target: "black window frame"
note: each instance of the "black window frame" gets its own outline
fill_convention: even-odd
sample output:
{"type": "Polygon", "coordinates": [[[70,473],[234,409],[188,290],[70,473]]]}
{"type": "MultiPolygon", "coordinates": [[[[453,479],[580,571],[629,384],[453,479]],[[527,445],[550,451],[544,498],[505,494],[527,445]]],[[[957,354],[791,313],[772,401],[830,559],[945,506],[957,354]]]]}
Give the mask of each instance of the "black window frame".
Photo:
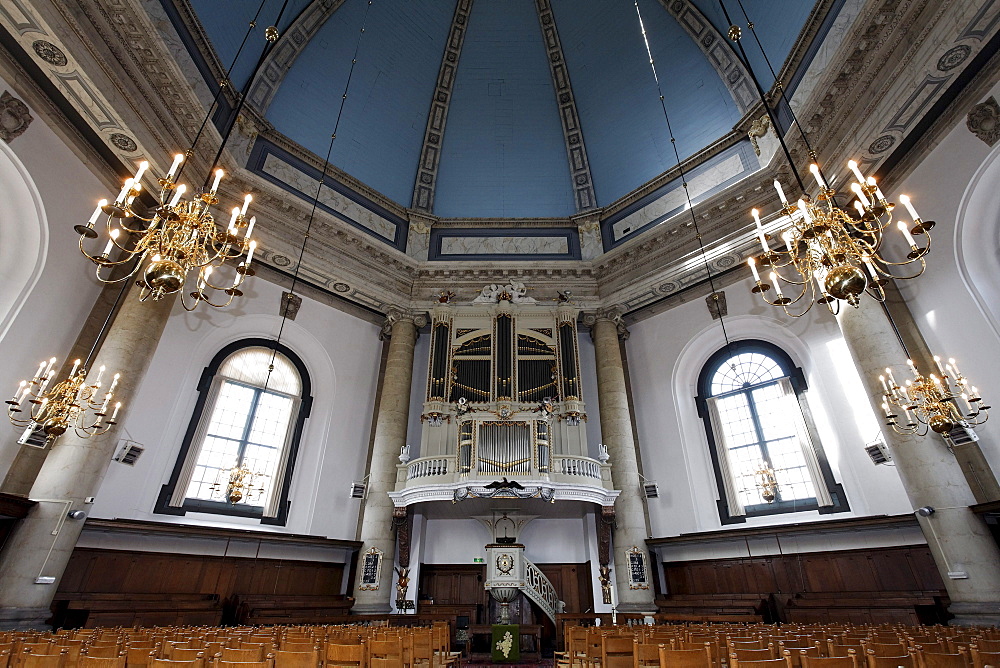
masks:
{"type": "Polygon", "coordinates": [[[744,523],[748,517],[758,517],[797,512],[818,511],[820,515],[851,511],[842,484],[835,480],[806,401],[802,395],[808,389],[804,373],[784,350],[772,343],[755,339],[746,339],[734,342],[718,350],[706,361],[698,377],[695,401],[698,413],[704,424],[718,492],[717,507],[722,525],[744,523]],[[731,515],[725,492],[725,483],[719,462],[717,445],[707,406],[707,398],[722,397],[745,392],[762,452],[767,452],[754,407],[754,402],[750,391],[776,383],[777,379],[757,384],[749,387],[713,395],[711,389],[713,377],[726,360],[743,353],[758,353],[766,356],[778,364],[784,377],[788,378],[796,397],[822,473],[822,484],[825,484],[834,502],[832,506],[820,507],[815,497],[805,500],[776,501],[769,504],[760,504],[744,507],[745,515],[731,515]]]}
{"type": "Polygon", "coordinates": [[[203,371],[197,386],[198,396],[192,416],[184,435],[169,481],[162,486],[153,510],[155,514],[183,516],[188,512],[193,512],[260,519],[261,524],[279,526],[285,526],[290,508],[289,493],[305,421],[309,417],[313,400],[311,392],[311,381],[304,363],[296,353],[286,346],[274,340],[259,338],[247,338],[229,344],[221,349],[203,371]],[[204,416],[205,405],[216,376],[223,363],[240,349],[260,347],[276,351],[284,356],[292,363],[299,375],[301,384],[298,413],[295,417],[286,466],[280,482],[279,510],[275,517],[263,517],[264,505],[230,504],[226,502],[186,498],[182,506],[174,507],[169,505],[200,424],[204,416]]]}

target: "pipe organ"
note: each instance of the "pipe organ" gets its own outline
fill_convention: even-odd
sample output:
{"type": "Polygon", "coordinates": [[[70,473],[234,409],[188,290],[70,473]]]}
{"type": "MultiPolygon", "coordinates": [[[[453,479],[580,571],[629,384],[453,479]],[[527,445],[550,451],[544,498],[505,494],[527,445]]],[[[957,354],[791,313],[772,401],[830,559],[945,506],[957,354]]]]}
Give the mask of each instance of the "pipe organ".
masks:
{"type": "MultiPolygon", "coordinates": [[[[419,458],[453,462],[448,473],[470,479],[547,479],[550,474],[578,474],[580,460],[590,460],[585,431],[586,410],[581,394],[576,308],[567,303],[539,304],[530,299],[499,293],[494,302],[465,304],[437,303],[432,310],[431,343],[419,458]]],[[[414,475],[426,475],[422,467],[413,467],[414,475]]]]}

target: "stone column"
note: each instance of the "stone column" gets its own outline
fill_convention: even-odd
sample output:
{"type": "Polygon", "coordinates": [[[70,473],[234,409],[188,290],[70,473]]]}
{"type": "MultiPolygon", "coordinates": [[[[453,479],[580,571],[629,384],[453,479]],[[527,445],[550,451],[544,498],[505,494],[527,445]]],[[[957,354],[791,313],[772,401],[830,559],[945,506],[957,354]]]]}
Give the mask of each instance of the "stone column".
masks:
{"type": "Polygon", "coordinates": [[[395,545],[393,515],[394,505],[387,493],[395,489],[398,455],[406,440],[415,344],[418,328],[425,323],[425,317],[408,314],[397,309],[390,309],[381,335],[389,337],[389,348],[383,376],[381,394],[378,406],[368,481],[367,496],[362,508],[360,540],[364,543],[359,554],[358,580],[354,588],[355,603],[352,609],[353,614],[385,614],[391,612],[395,593],[392,586],[395,545]],[[361,589],[365,554],[373,548],[382,552],[382,565],[377,589],[361,589]]]}
{"type": "MultiPolygon", "coordinates": [[[[31,488],[29,498],[39,502],[19,525],[0,554],[0,628],[40,628],[51,614],[49,608],[83,527],[83,521],[66,518],[70,510],[90,510],[84,499],[97,494],[119,440],[120,422],[101,436],[83,439],[70,430],[54,443],[31,488]],[[54,583],[35,583],[39,577],[54,577],[54,583]]],[[[127,295],[91,368],[91,374],[102,365],[106,365],[108,374],[122,373],[116,394],[122,402],[125,417],[147,370],[167,322],[176,296],[156,301],[141,302],[133,292],[127,295]]]]}
{"type": "MultiPolygon", "coordinates": [[[[59,370],[58,378],[65,378],[69,373],[74,359],[85,359],[92,347],[97,346],[98,351],[103,342],[101,329],[106,319],[112,317],[118,305],[118,297],[122,288],[118,283],[105,285],[74,343],[59,370]]],[[[28,447],[20,447],[0,486],[0,492],[22,496],[27,496],[50,450],[28,447]]],[[[18,430],[15,437],[21,435],[18,430]]]]}
{"type": "MultiPolygon", "coordinates": [[[[983,521],[968,509],[975,501],[958,462],[948,450],[943,439],[931,431],[924,437],[897,434],[889,427],[884,427],[883,434],[913,509],[929,506],[936,510],[929,517],[917,516],[951,600],[950,611],[957,616],[953,623],[959,625],[988,625],[1000,623],[1000,552],[983,521]]],[[[906,356],[880,306],[866,298],[858,309],[843,304],[837,319],[875,413],[881,415],[882,388],[878,377],[886,367],[899,367],[904,372],[906,356]]]]}
{"type": "Polygon", "coordinates": [[[634,546],[646,553],[645,543],[647,532],[644,502],[640,495],[640,483],[637,458],[619,337],[627,338],[628,333],[621,321],[621,314],[616,309],[607,309],[585,317],[584,322],[590,325],[595,348],[599,410],[603,443],[607,446],[611,461],[612,482],[620,494],[615,503],[615,523],[613,535],[613,564],[618,612],[656,612],[653,589],[630,589],[627,550],[634,546]]]}

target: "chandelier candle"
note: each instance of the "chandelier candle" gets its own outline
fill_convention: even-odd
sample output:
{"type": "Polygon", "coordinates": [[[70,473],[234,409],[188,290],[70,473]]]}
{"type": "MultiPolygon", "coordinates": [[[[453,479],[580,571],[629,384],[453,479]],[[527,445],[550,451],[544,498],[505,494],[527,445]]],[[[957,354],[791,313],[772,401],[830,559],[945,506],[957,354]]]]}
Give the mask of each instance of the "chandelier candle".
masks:
{"type": "Polygon", "coordinates": [[[186,185],[176,183],[176,176],[185,156],[177,153],[166,176],[157,180],[160,187],[158,203],[151,217],[142,217],[131,205],[141,191],[141,180],[149,168],[148,161],[140,163],[134,177],[129,178],[113,202],[101,200],[87,224],[74,226],[80,236],[80,251],[96,265],[98,279],[106,283],[118,283],[138,276],[141,300],[157,300],[180,290],[183,307],[191,312],[201,302],[216,307],[225,307],[244,293],[239,289],[245,278],[255,273],[251,267],[252,253],[257,244],[250,237],[254,219],[247,220],[247,210],[253,198],[250,194],[245,195],[241,206],[234,207],[227,226],[223,228],[209,210],[219,202],[217,192],[225,171],[216,168],[211,188],[206,192],[195,192],[190,199],[185,199],[188,189],[186,185]],[[95,226],[102,212],[107,215],[106,225],[108,238],[103,254],[93,256],[84,247],[84,240],[99,237],[95,226]],[[218,286],[209,279],[229,262],[236,263],[234,279],[218,286]],[[213,300],[212,293],[221,291],[227,298],[213,300]],[[124,275],[112,273],[118,267],[125,269],[124,275]],[[134,244],[124,243],[129,236],[136,238],[134,244]],[[185,284],[190,286],[190,293],[184,294],[185,284]],[[111,256],[116,249],[120,253],[117,259],[111,256]]]}
{"type": "Polygon", "coordinates": [[[121,403],[117,403],[113,414],[109,418],[107,413],[121,374],[115,374],[112,382],[101,399],[101,378],[105,370],[103,365],[93,383],[86,383],[87,370],[79,359],[74,361],[73,367],[66,379],[48,388],[56,373],[54,369],[56,358],[42,362],[31,381],[21,380],[11,400],[6,401],[9,419],[14,426],[21,428],[40,428],[50,442],[72,428],[80,437],[87,438],[105,433],[116,422],[121,403]]]}
{"type": "Polygon", "coordinates": [[[935,223],[920,220],[906,196],[901,196],[900,200],[914,219],[912,228],[904,221],[893,221],[894,205],[886,200],[873,177],[865,177],[853,160],[847,165],[858,180],[849,186],[855,197],[853,215],[835,203],[836,191],[830,188],[817,163],[809,167],[820,189],[814,200],[804,193],[794,204],[790,204],[778,180],[773,183],[781,204],[780,216],[790,224],[778,234],[785,243],[785,250],[772,250],[767,243],[759,210],[751,211],[763,251],[759,257],[747,259],[756,283],[751,292],[759,294],[769,304],[780,307],[791,317],[801,317],[816,304],[824,304],[833,313],[839,312],[841,301],[857,308],[863,294],[867,293],[880,302],[885,302],[884,286],[889,278],[902,279],[917,278],[925,269],[924,257],[930,250],[930,230],[935,223]],[[899,230],[910,249],[904,257],[893,259],[887,251],[885,233],[892,226],[899,230]],[[769,267],[770,284],[761,281],[757,265],[769,267]],[[916,235],[923,235],[927,242],[922,248],[917,244],[916,235]],[[912,265],[908,274],[896,273],[897,268],[912,265]],[[773,287],[776,297],[772,301],[767,294],[773,287]],[[786,293],[782,288],[782,284],[793,287],[786,293]]]}

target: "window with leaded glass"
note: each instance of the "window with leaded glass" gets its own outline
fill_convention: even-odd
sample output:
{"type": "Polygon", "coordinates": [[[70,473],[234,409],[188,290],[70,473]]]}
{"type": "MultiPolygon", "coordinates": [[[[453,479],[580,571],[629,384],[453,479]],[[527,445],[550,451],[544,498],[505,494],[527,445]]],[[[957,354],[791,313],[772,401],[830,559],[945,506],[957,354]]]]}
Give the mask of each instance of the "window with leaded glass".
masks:
{"type": "Polygon", "coordinates": [[[181,514],[188,510],[261,517],[266,521],[285,516],[287,491],[299,438],[311,399],[308,395],[308,381],[302,363],[285,347],[269,341],[246,341],[228,347],[218,355],[203,375],[198,403],[173,475],[157,505],[157,512],[181,514]],[[240,471],[244,474],[245,487],[239,487],[239,500],[232,493],[234,476],[240,471]]]}
{"type": "Polygon", "coordinates": [[[830,513],[847,508],[841,488],[835,483],[804,405],[805,380],[801,370],[795,367],[786,353],[775,346],[759,341],[740,341],[720,350],[706,363],[699,380],[698,408],[705,422],[720,492],[720,513],[724,521],[741,521],[744,516],[811,510],[830,513]]]}

